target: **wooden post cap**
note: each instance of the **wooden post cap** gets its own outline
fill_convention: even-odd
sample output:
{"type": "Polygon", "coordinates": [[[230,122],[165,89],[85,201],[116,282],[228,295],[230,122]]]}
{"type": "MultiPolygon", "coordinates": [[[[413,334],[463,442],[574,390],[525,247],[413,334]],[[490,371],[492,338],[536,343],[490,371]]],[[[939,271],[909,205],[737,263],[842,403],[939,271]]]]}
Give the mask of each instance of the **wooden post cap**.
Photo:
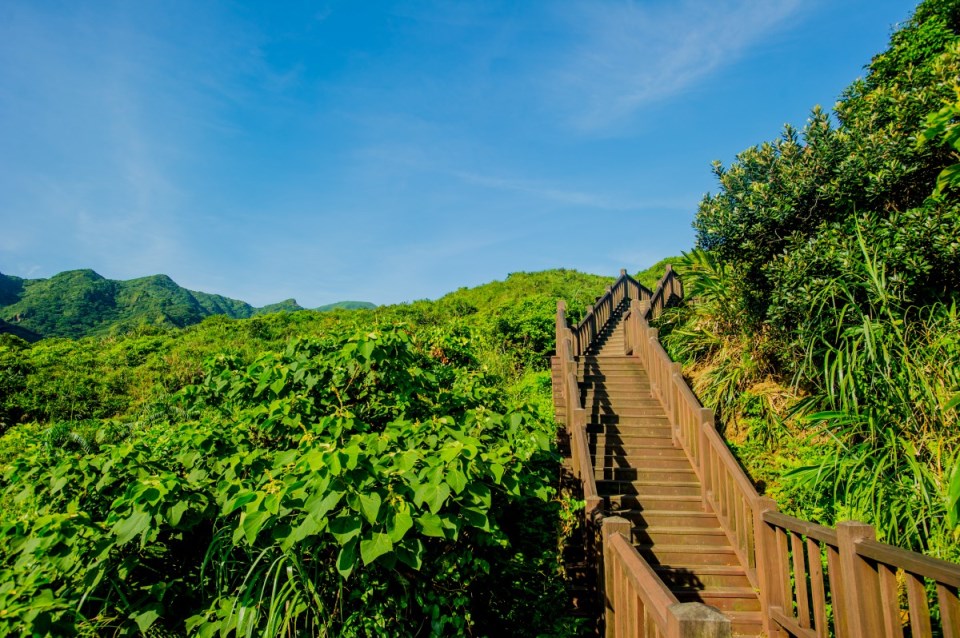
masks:
{"type": "Polygon", "coordinates": [[[619,516],[609,516],[602,519],[602,536],[605,539],[615,533],[621,533],[629,542],[631,539],[632,523],[628,520],[619,516]]]}
{"type": "Polygon", "coordinates": [[[668,636],[679,638],[729,638],[733,635],[730,619],[714,608],[701,603],[691,602],[689,603],[677,603],[668,607],[668,636]]]}

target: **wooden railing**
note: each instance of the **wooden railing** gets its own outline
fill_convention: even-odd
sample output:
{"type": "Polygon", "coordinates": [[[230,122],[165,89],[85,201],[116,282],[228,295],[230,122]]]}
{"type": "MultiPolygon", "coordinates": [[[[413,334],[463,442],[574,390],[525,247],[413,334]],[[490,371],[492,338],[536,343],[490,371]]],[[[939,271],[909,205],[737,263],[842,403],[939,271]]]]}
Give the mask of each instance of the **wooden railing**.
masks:
{"type": "Polygon", "coordinates": [[[768,593],[769,635],[842,638],[865,636],[888,638],[902,638],[906,631],[913,637],[939,636],[954,638],[960,637],[960,569],[957,565],[877,542],[873,526],[853,521],[842,522],[832,529],[788,516],[776,511],[772,501],[764,499],[758,527],[759,553],[765,561],[760,570],[762,586],[768,593]]]}
{"type": "Polygon", "coordinates": [[[579,362],[608,322],[626,301],[641,299],[648,305],[653,293],[622,271],[621,276],[596,302],[580,323],[573,327],[567,320],[565,302],[559,301],[556,321],[557,355],[560,364],[561,390],[565,416],[565,427],[570,443],[573,473],[580,481],[585,502],[585,521],[588,526],[586,539],[599,539],[599,543],[590,542],[587,553],[596,557],[603,585],[605,606],[604,614],[606,636],[629,637],[689,638],[706,635],[722,638],[730,636],[730,621],[718,612],[699,603],[679,603],[653,569],[631,544],[631,523],[623,518],[606,516],[597,489],[586,430],[587,412],[582,406],[577,378],[579,362]]]}
{"type": "Polygon", "coordinates": [[[656,638],[696,638],[701,636],[722,637],[730,635],[730,621],[717,611],[698,603],[680,603],[651,567],[630,543],[631,522],[621,517],[613,516],[602,518],[604,592],[605,596],[605,620],[606,636],[656,638]]]}
{"type": "Polygon", "coordinates": [[[855,521],[842,522],[832,529],[781,514],[772,500],[760,496],[716,429],[713,412],[702,406],[682,376],[680,365],[671,361],[649,324],[684,294],[681,281],[669,265],[665,274],[652,293],[623,272],[575,328],[566,321],[564,303],[558,304],[557,341],[563,372],[567,427],[570,436],[574,467],[583,484],[589,520],[601,530],[608,636],[684,636],[677,627],[694,627],[679,620],[683,608],[629,542],[629,522],[615,517],[605,517],[596,488],[577,383],[577,358],[585,354],[621,304],[628,305],[624,315],[625,354],[639,358],[646,370],[654,395],[659,399],[671,423],[675,443],[686,452],[702,485],[703,509],[715,512],[760,598],[765,633],[769,636],[860,638],[929,637],[960,638],[960,566],[878,542],[872,527],[855,521]]]}
{"type": "Polygon", "coordinates": [[[570,442],[572,467],[575,476],[581,481],[584,500],[586,501],[586,514],[588,520],[592,520],[600,505],[586,433],[586,411],[582,406],[577,378],[578,372],[578,364],[576,360],[576,339],[570,326],[565,317],[566,307],[564,301],[559,301],[556,322],[557,344],[557,355],[559,360],[562,383],[562,397],[565,413],[565,429],[570,442]]]}
{"type": "MultiPolygon", "coordinates": [[[[652,293],[649,306],[644,317],[648,321],[656,319],[668,305],[674,301],[683,298],[683,291],[682,282],[669,263],[666,267],[664,276],[659,280],[654,292],[652,293]]],[[[643,301],[639,295],[636,299],[643,301]]]]}
{"type": "Polygon", "coordinates": [[[703,408],[682,376],[680,366],[670,360],[647,321],[658,318],[674,294],[682,295],[682,285],[670,267],[648,303],[633,300],[625,325],[626,350],[641,360],[650,378],[652,391],[660,400],[672,424],[675,442],[685,450],[702,484],[704,508],[716,513],[752,584],[759,591],[766,630],[769,636],[837,637],[844,638],[903,636],[906,628],[917,638],[937,635],[960,638],[960,604],[956,590],[960,584],[960,566],[877,542],[872,527],[858,522],[840,523],[836,531],[778,513],[773,502],[760,496],[716,429],[713,412],[703,408]],[[926,596],[925,582],[936,588],[936,596],[926,596]],[[939,610],[939,616],[930,613],[931,608],[939,610]],[[832,625],[827,626],[828,608],[832,625]],[[902,610],[900,600],[908,601],[902,610]]]}
{"type": "Polygon", "coordinates": [[[576,326],[572,326],[558,312],[558,348],[561,343],[559,332],[561,322],[570,330],[573,344],[573,353],[575,357],[582,356],[586,351],[626,299],[640,299],[649,300],[653,293],[641,284],[628,275],[625,270],[621,270],[621,276],[615,283],[607,287],[605,294],[598,298],[593,306],[588,309],[586,314],[576,326]]]}

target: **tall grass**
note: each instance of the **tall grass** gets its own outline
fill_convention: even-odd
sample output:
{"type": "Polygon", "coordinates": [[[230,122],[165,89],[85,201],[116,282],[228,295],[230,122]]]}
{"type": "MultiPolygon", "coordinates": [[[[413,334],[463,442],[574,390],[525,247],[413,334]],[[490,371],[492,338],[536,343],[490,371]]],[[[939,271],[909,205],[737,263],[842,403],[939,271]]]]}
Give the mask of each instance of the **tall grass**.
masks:
{"type": "Polygon", "coordinates": [[[765,354],[765,343],[745,324],[741,298],[736,292],[739,285],[738,274],[729,264],[718,260],[714,254],[700,249],[683,254],[678,264],[683,273],[688,302],[683,308],[667,309],[659,323],[663,344],[674,360],[683,363],[692,380],[693,388],[702,402],[715,410],[728,435],[762,439],[765,444],[772,444],[783,432],[782,421],[776,412],[786,389],[771,381],[771,367],[765,354]],[[749,413],[750,419],[740,418],[749,413]]]}
{"type": "Polygon", "coordinates": [[[959,438],[956,410],[950,404],[960,385],[960,337],[957,306],[939,303],[919,308],[911,305],[897,279],[889,275],[881,258],[857,232],[858,258],[844,275],[826,281],[810,306],[818,321],[806,324],[822,326],[822,332],[808,335],[807,353],[794,381],[809,383],[815,390],[796,410],[817,435],[828,443],[821,462],[794,471],[792,478],[823,490],[830,489],[843,514],[872,521],[886,540],[909,548],[944,553],[952,535],[947,517],[950,478],[955,469],[959,438]]]}
{"type": "Polygon", "coordinates": [[[708,252],[697,250],[684,255],[683,266],[688,297],[685,306],[666,312],[660,322],[662,341],[673,358],[681,362],[703,404],[716,410],[729,438],[753,439],[770,459],[790,469],[774,479],[781,493],[815,495],[816,503],[799,504],[799,514],[827,523],[856,518],[876,525],[880,537],[890,543],[960,561],[960,422],[960,318],[956,304],[937,303],[920,307],[911,304],[901,281],[859,231],[853,237],[840,274],[823,280],[791,335],[795,348],[788,349],[781,334],[769,338],[770,326],[747,325],[737,271],[708,252]]]}

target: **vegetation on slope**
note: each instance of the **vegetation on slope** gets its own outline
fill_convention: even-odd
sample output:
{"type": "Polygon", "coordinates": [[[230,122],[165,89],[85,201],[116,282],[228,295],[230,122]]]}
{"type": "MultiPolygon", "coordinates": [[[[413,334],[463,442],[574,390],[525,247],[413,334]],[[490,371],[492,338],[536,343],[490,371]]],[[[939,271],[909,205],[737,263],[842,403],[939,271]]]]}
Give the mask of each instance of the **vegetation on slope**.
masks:
{"type": "Polygon", "coordinates": [[[664,275],[667,266],[670,265],[679,271],[678,267],[684,258],[678,256],[663,258],[648,268],[637,273],[634,277],[637,281],[652,291],[656,290],[658,282],[664,275]]]}
{"type": "MultiPolygon", "coordinates": [[[[183,327],[195,324],[210,316],[223,315],[233,318],[245,318],[273,312],[302,310],[295,300],[290,299],[257,309],[244,302],[217,295],[184,289],[164,274],[124,281],[108,280],[90,269],[62,272],[48,279],[24,279],[0,273],[0,334],[11,333],[28,340],[46,337],[66,337],[75,338],[122,333],[146,325],[166,327],[183,327]]],[[[320,309],[373,307],[365,302],[339,302],[320,309]]]]}
{"type": "Polygon", "coordinates": [[[827,523],[854,517],[876,524],[880,536],[891,542],[956,560],[960,518],[960,433],[957,416],[960,370],[957,306],[960,275],[960,197],[954,187],[935,192],[938,174],[956,161],[955,151],[938,136],[955,121],[960,65],[960,4],[955,0],[927,0],[892,37],[889,49],[873,58],[865,77],[849,86],[832,114],[816,108],[802,132],[787,127],[779,139],[745,150],[730,167],[714,166],[721,190],[704,198],[697,213],[698,249],[686,258],[687,290],[696,300],[663,320],[668,349],[695,379],[695,387],[741,446],[741,457],[786,510],[827,523]]]}
{"type": "Polygon", "coordinates": [[[214,316],[186,329],[146,327],[118,336],[44,340],[33,344],[0,334],[0,421],[6,423],[0,449],[0,635],[159,635],[575,635],[558,571],[557,537],[561,504],[555,493],[558,473],[548,363],[557,295],[582,307],[602,292],[612,279],[555,271],[512,275],[505,281],[449,294],[444,299],[369,310],[272,314],[239,321],[214,316]]]}

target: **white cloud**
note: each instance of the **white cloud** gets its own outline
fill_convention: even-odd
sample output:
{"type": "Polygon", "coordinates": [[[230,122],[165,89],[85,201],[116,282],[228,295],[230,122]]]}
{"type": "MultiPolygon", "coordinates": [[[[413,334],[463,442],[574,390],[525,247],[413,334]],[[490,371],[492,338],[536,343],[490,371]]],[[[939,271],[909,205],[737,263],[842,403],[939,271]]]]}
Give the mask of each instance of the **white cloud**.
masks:
{"type": "Polygon", "coordinates": [[[548,183],[523,179],[498,177],[469,172],[455,171],[453,175],[467,182],[498,190],[518,192],[561,204],[584,207],[596,210],[613,211],[634,211],[653,208],[675,208],[686,204],[678,201],[644,201],[628,200],[585,191],[562,189],[548,183]]]}
{"type": "Polygon", "coordinates": [[[768,38],[801,10],[800,0],[684,0],[680,2],[578,2],[566,15],[581,44],[561,58],[558,66],[550,76],[551,91],[566,111],[571,123],[582,130],[597,130],[623,122],[643,107],[682,93],[716,71],[735,62],[751,47],[768,38]]]}

